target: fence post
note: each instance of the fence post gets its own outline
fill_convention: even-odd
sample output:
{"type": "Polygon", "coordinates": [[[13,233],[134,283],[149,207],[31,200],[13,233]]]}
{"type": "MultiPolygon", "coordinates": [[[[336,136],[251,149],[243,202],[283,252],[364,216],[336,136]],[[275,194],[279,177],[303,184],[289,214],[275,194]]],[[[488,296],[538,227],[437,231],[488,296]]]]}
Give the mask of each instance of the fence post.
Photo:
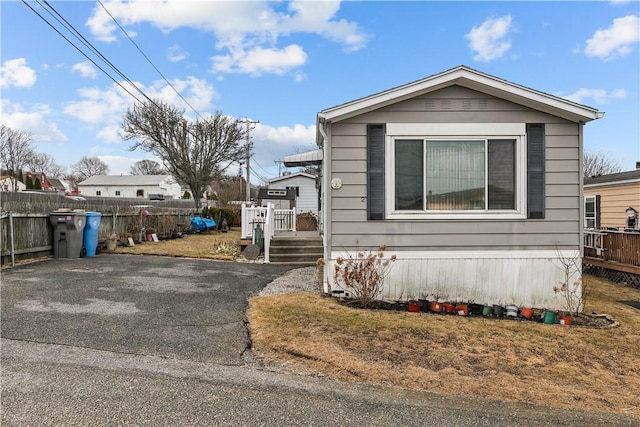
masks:
{"type": "Polygon", "coordinates": [[[9,211],[9,231],[10,235],[11,253],[11,267],[15,266],[15,249],[14,236],[13,217],[13,213],[9,211]]]}
{"type": "Polygon", "coordinates": [[[272,235],[273,231],[273,207],[270,202],[267,205],[265,221],[264,222],[264,263],[270,263],[269,255],[270,249],[270,242],[272,235]]]}
{"type": "Polygon", "coordinates": [[[297,226],[296,221],[296,207],[293,207],[292,212],[293,218],[292,222],[293,228],[292,226],[294,232],[297,231],[296,226],[297,226]]]}

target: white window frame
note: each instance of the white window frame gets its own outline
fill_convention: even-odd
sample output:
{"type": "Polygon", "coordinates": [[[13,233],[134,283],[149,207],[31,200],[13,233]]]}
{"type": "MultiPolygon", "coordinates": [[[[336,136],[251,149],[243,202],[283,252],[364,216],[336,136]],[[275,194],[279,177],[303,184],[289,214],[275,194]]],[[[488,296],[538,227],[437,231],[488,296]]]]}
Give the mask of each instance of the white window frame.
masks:
{"type": "Polygon", "coordinates": [[[594,229],[597,228],[597,222],[598,224],[597,215],[597,205],[596,207],[597,199],[597,195],[593,195],[589,196],[584,196],[584,215],[583,220],[584,228],[594,229]],[[588,218],[587,213],[587,200],[592,200],[594,209],[593,210],[593,216],[588,218]],[[587,219],[593,219],[593,227],[588,226],[587,219]]]}
{"type": "MultiPolygon", "coordinates": [[[[476,219],[527,219],[527,190],[526,186],[527,176],[526,123],[481,123],[477,124],[467,123],[388,123],[385,145],[385,178],[386,218],[390,220],[423,219],[442,219],[446,220],[459,219],[463,220],[476,219]],[[401,211],[395,210],[395,169],[395,141],[402,139],[442,140],[473,139],[514,139],[516,153],[515,200],[516,206],[515,210],[449,211],[401,211]]],[[[485,188],[488,181],[487,176],[488,172],[485,166],[485,188]]]]}

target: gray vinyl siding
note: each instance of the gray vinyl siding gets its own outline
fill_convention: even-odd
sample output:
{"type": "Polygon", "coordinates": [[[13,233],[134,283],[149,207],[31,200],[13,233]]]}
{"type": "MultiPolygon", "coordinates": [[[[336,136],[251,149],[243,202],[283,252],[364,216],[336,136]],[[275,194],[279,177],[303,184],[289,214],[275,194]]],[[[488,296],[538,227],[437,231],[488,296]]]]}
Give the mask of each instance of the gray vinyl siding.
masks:
{"type": "Polygon", "coordinates": [[[333,122],[330,128],[330,175],[327,179],[340,178],[343,184],[341,189],[328,191],[331,201],[330,223],[331,245],[335,250],[354,248],[356,241],[362,247],[384,244],[391,250],[422,251],[479,250],[550,250],[579,248],[581,224],[580,211],[580,124],[576,123],[462,87],[455,86],[437,91],[341,121],[333,122]],[[393,220],[367,221],[366,125],[372,123],[545,123],[545,219],[493,220],[393,220]]]}

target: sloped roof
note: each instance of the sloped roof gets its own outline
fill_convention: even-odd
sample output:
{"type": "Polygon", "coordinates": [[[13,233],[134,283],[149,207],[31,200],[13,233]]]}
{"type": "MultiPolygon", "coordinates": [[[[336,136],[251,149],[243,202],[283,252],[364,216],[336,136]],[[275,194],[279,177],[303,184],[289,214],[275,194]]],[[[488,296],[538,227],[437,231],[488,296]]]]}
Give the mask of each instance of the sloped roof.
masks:
{"type": "Polygon", "coordinates": [[[97,175],[91,177],[86,180],[79,183],[78,186],[145,186],[158,185],[163,181],[171,177],[171,175],[97,175]]]}
{"type": "Polygon", "coordinates": [[[307,173],[302,172],[298,172],[293,174],[285,175],[275,178],[269,180],[269,183],[272,183],[287,180],[296,177],[304,177],[309,178],[315,180],[315,176],[307,173]]]}
{"type": "Polygon", "coordinates": [[[343,120],[424,94],[454,85],[458,85],[503,99],[560,117],[575,122],[588,122],[602,117],[604,113],[596,109],[504,80],[478,71],[465,66],[459,66],[449,70],[394,88],[323,110],[318,113],[318,122],[326,121],[335,122],[343,120]]]}
{"type": "Polygon", "coordinates": [[[585,178],[584,181],[584,187],[592,186],[596,186],[610,184],[618,184],[640,182],[640,170],[632,170],[634,171],[629,171],[617,173],[585,178]]]}

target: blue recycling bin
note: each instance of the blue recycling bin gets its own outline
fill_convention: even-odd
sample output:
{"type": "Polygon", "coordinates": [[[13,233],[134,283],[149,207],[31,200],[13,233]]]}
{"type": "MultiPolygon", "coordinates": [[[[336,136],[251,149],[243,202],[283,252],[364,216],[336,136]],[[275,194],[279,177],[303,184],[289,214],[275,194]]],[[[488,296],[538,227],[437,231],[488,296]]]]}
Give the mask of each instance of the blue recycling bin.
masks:
{"type": "Polygon", "coordinates": [[[86,223],[83,234],[84,240],[84,245],[87,257],[92,257],[96,256],[98,244],[98,233],[101,220],[101,213],[97,212],[86,212],[86,223]]]}

